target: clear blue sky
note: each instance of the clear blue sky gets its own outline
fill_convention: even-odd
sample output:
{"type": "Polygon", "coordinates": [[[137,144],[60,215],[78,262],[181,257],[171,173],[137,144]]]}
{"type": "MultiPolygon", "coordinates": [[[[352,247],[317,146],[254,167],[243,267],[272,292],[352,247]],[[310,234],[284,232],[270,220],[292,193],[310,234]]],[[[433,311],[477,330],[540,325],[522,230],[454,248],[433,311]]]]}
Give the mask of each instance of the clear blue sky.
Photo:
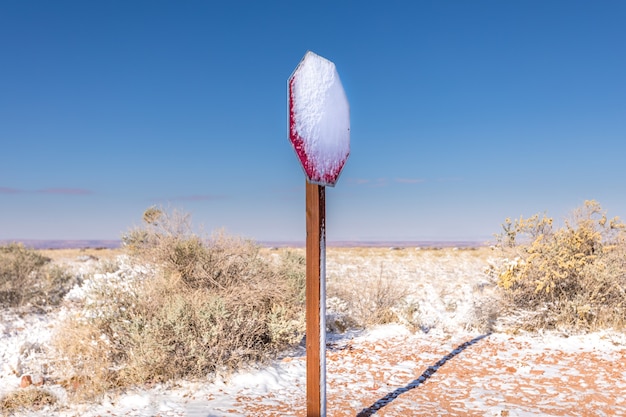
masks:
{"type": "Polygon", "coordinates": [[[0,239],[116,239],[139,221],[144,210],[155,203],[189,212],[207,231],[219,228],[259,240],[305,240],[304,174],[287,139],[287,79],[308,49],[335,62],[351,105],[351,155],[335,188],[327,188],[328,240],[481,240],[498,231],[503,218],[545,212],[560,219],[586,199],[597,199],[610,214],[626,218],[626,2],[622,1],[265,1],[0,1],[0,239]]]}

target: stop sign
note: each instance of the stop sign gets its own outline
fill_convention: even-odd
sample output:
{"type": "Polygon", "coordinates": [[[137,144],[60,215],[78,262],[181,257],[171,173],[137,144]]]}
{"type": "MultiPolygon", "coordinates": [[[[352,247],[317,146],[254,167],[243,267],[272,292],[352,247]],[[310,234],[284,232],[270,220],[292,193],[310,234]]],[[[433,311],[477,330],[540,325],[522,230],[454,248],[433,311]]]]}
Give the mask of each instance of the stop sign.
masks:
{"type": "Polygon", "coordinates": [[[334,186],[348,157],[350,150],[350,126],[348,101],[334,64],[330,61],[310,51],[305,54],[288,81],[289,123],[289,139],[301,163],[309,182],[321,185],[334,186]]]}

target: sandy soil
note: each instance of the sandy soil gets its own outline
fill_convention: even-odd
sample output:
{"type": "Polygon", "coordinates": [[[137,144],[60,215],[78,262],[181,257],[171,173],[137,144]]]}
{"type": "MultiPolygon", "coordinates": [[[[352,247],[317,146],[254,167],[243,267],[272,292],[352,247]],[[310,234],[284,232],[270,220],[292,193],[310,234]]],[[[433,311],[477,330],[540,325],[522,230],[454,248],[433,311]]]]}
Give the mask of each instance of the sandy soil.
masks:
{"type": "MultiPolygon", "coordinates": [[[[586,348],[584,339],[576,339],[569,342],[551,338],[531,338],[493,334],[447,340],[419,335],[400,335],[354,344],[348,342],[330,350],[328,357],[329,386],[328,393],[328,416],[335,416],[497,416],[611,416],[626,415],[626,399],[623,394],[626,387],[625,349],[612,346],[608,338],[601,344],[594,336],[586,348]]],[[[280,416],[306,416],[305,406],[292,400],[283,401],[280,396],[273,396],[270,404],[263,398],[243,394],[238,399],[247,415],[280,416]]]]}

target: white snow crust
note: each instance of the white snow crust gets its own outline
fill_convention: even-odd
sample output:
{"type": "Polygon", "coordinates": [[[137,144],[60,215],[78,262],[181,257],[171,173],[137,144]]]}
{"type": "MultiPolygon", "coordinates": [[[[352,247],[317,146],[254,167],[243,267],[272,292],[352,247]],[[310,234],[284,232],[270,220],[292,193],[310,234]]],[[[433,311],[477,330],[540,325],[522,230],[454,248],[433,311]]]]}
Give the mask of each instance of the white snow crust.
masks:
{"type": "Polygon", "coordinates": [[[314,53],[308,51],[293,74],[293,108],[295,119],[295,128],[297,132],[304,141],[305,151],[316,173],[316,177],[323,178],[330,173],[338,173],[348,156],[350,149],[350,123],[349,106],[347,98],[334,63],[314,53]]]}

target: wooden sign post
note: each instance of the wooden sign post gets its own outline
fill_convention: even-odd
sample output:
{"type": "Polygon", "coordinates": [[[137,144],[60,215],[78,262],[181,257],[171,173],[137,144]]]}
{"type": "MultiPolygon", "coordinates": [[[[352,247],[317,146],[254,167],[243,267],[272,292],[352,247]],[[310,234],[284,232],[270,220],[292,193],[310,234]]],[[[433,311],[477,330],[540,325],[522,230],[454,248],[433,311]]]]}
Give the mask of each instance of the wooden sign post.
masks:
{"type": "Polygon", "coordinates": [[[307,417],[326,417],[326,362],[325,358],[326,338],[326,284],[325,279],[326,255],[325,186],[334,186],[349,155],[350,127],[348,102],[337,72],[333,63],[311,52],[307,52],[288,81],[289,123],[289,139],[300,161],[307,178],[306,187],[306,340],[307,362],[307,417]]]}
{"type": "Polygon", "coordinates": [[[307,416],[326,416],[326,400],[325,349],[326,345],[325,324],[325,209],[325,186],[311,183],[307,181],[306,186],[306,341],[307,363],[307,416]]]}

